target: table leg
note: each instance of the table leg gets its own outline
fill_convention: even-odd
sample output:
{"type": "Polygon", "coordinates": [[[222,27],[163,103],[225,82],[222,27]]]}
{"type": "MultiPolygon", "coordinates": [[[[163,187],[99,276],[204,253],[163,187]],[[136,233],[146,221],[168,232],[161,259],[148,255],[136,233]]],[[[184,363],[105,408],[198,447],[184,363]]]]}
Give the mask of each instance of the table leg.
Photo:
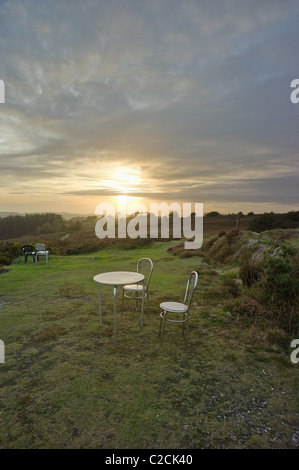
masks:
{"type": "Polygon", "coordinates": [[[100,284],[98,284],[99,300],[99,305],[100,321],[100,325],[102,328],[102,314],[101,299],[101,291],[100,284]]]}
{"type": "Polygon", "coordinates": [[[114,343],[116,346],[117,342],[117,325],[116,308],[116,302],[117,286],[114,286],[114,343]]]}
{"type": "Polygon", "coordinates": [[[143,326],[143,322],[144,306],[144,302],[145,286],[145,280],[143,280],[143,284],[142,299],[141,317],[141,329],[143,326]]]}

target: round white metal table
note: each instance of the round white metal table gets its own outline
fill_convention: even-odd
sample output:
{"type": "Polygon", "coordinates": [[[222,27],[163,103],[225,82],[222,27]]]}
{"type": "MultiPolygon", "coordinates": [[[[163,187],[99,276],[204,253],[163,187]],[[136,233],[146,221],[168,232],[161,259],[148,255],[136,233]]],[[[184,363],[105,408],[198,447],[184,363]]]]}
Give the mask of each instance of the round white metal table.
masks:
{"type": "Polygon", "coordinates": [[[117,322],[116,303],[116,299],[117,287],[131,284],[135,284],[143,282],[142,309],[141,307],[141,327],[143,327],[144,300],[144,290],[145,288],[144,275],[140,273],[124,271],[117,271],[115,272],[110,272],[99,274],[94,276],[93,280],[98,283],[99,299],[100,323],[101,328],[102,326],[102,317],[101,294],[101,285],[109,285],[113,286],[114,304],[114,344],[117,345],[117,322]]]}

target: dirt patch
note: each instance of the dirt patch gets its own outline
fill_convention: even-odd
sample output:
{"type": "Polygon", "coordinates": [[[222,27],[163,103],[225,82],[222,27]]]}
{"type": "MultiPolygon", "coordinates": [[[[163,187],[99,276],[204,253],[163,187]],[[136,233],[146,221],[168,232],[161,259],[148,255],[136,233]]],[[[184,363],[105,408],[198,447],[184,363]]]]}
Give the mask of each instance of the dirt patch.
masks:
{"type": "Polygon", "coordinates": [[[1,269],[0,270],[0,275],[3,274],[7,273],[8,272],[10,271],[8,270],[3,268],[1,269]]]}
{"type": "Polygon", "coordinates": [[[2,297],[0,297],[0,310],[3,310],[9,303],[2,297]]]}

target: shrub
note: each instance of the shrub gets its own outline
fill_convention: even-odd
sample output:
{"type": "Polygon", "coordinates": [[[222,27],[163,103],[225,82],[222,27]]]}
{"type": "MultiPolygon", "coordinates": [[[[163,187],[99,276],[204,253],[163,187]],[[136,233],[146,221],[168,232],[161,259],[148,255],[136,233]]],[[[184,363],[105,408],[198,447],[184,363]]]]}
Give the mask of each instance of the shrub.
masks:
{"type": "Polygon", "coordinates": [[[277,228],[287,229],[288,228],[297,228],[299,225],[299,211],[292,211],[285,214],[264,213],[264,214],[257,216],[252,220],[248,224],[248,229],[257,232],[261,232],[267,230],[271,230],[277,228]]]}
{"type": "Polygon", "coordinates": [[[22,245],[18,243],[4,242],[0,242],[0,265],[9,265],[12,261],[13,259],[22,254],[22,245]]]}
{"type": "Polygon", "coordinates": [[[215,236],[211,238],[204,243],[203,248],[205,250],[209,250],[217,240],[218,238],[219,237],[215,236]]]}
{"type": "Polygon", "coordinates": [[[273,328],[268,330],[267,335],[267,339],[270,345],[276,345],[283,348],[287,348],[289,345],[289,337],[284,330],[277,328],[273,328]]]}
{"type": "Polygon", "coordinates": [[[267,316],[269,312],[255,299],[248,296],[242,296],[237,299],[228,301],[225,303],[224,310],[229,311],[232,315],[237,316],[258,317],[263,317],[267,316]]]}
{"type": "Polygon", "coordinates": [[[234,279],[226,278],[225,280],[224,278],[223,284],[226,291],[234,297],[238,297],[239,293],[239,287],[235,280],[234,279]]]}
{"type": "Polygon", "coordinates": [[[218,234],[218,238],[220,238],[226,235],[227,232],[225,230],[221,230],[218,234]]]}
{"type": "Polygon", "coordinates": [[[298,256],[295,249],[290,246],[282,244],[280,254],[277,256],[269,255],[266,261],[263,278],[260,283],[261,293],[261,298],[263,302],[272,312],[272,317],[276,322],[280,326],[288,331],[294,330],[298,324],[298,305],[299,283],[299,269],[298,256]]]}
{"type": "Polygon", "coordinates": [[[233,229],[225,235],[225,237],[222,236],[221,238],[214,237],[207,242],[203,249],[207,249],[210,256],[214,259],[223,263],[229,264],[231,262],[235,249],[235,243],[239,240],[240,236],[240,231],[236,229],[233,229]]]}
{"type": "Polygon", "coordinates": [[[240,277],[239,275],[239,271],[238,269],[234,269],[225,272],[220,276],[222,280],[223,279],[236,279],[240,277]]]}
{"type": "Polygon", "coordinates": [[[270,298],[274,297],[276,302],[277,300],[285,302],[292,303],[296,302],[298,294],[299,288],[298,278],[299,274],[299,270],[297,262],[295,258],[296,252],[294,248],[283,244],[281,246],[281,252],[279,256],[268,256],[266,261],[265,276],[262,285],[270,298]]]}
{"type": "Polygon", "coordinates": [[[9,265],[11,261],[9,257],[4,254],[0,254],[0,265],[9,265]]]}
{"type": "Polygon", "coordinates": [[[226,241],[227,245],[231,245],[237,241],[240,235],[240,231],[237,229],[232,229],[231,231],[226,234],[226,241]]]}
{"type": "Polygon", "coordinates": [[[239,275],[241,279],[246,286],[250,287],[262,279],[263,269],[264,261],[253,257],[253,252],[250,250],[244,250],[239,259],[240,265],[240,270],[239,275]]]}

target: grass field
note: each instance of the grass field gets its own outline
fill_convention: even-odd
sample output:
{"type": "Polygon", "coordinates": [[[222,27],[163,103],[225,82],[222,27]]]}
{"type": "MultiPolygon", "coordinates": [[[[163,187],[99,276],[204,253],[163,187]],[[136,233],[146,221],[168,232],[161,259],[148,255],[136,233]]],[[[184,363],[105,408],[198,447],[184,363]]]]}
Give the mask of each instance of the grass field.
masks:
{"type": "MultiPolygon", "coordinates": [[[[0,365],[0,448],[292,448],[299,447],[298,416],[299,366],[291,363],[289,346],[277,344],[269,334],[271,326],[267,323],[233,319],[223,311],[222,305],[227,296],[223,283],[223,276],[201,264],[199,257],[181,259],[167,252],[167,248],[176,242],[152,244],[144,248],[130,251],[107,249],[92,254],[51,258],[48,264],[16,263],[8,267],[8,272],[0,276],[0,337],[6,345],[6,362],[0,365]],[[135,269],[137,260],[142,256],[150,257],[154,263],[148,308],[145,313],[143,330],[140,326],[140,313],[132,314],[129,300],[123,314],[118,313],[118,346],[113,345],[113,301],[112,288],[103,286],[103,328],[100,330],[97,287],[92,278],[100,272],[135,269]],[[159,338],[159,303],[166,299],[181,300],[189,272],[194,269],[199,270],[199,283],[191,311],[189,345],[184,342],[179,325],[167,325],[163,343],[159,338]]],[[[121,288],[119,289],[118,308],[120,313],[121,288]]]]}

